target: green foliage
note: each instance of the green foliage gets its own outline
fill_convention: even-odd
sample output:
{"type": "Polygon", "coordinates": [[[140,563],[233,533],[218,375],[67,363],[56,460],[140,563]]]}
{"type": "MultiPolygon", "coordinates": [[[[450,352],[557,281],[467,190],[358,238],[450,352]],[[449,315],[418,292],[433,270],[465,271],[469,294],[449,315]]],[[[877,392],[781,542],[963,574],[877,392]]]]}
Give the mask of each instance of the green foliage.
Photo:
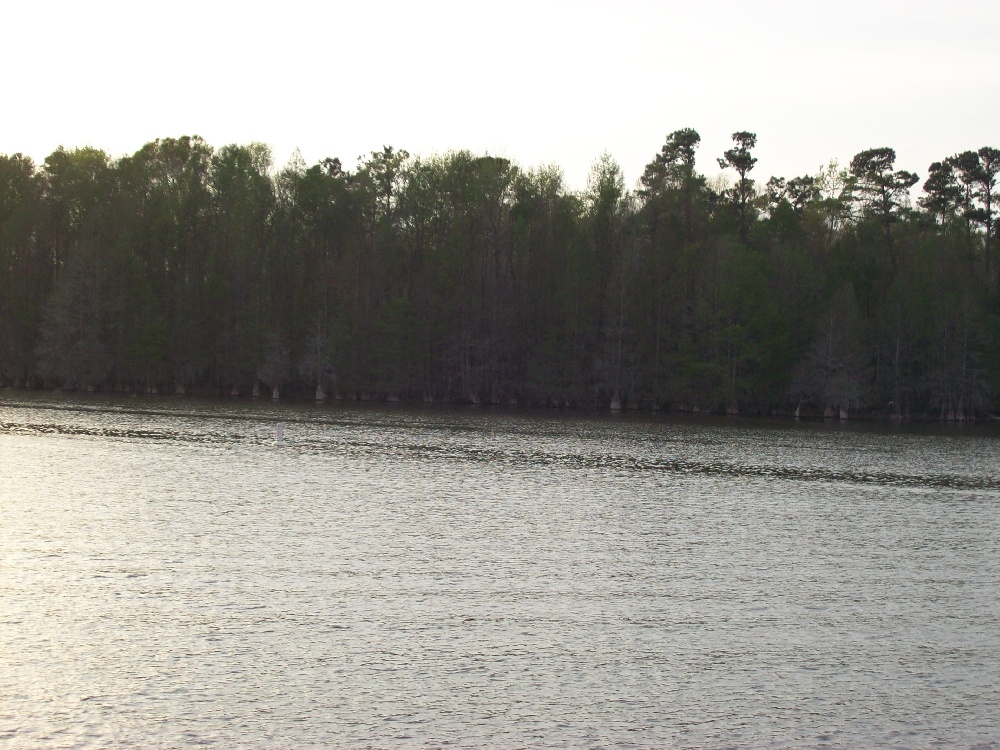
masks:
{"type": "Polygon", "coordinates": [[[851,181],[849,185],[849,198],[860,205],[863,216],[877,221],[881,226],[891,261],[895,265],[897,258],[893,252],[894,242],[892,227],[899,217],[908,200],[908,191],[920,179],[916,174],[903,170],[893,171],[896,155],[893,149],[884,147],[867,150],[855,155],[850,164],[851,181]]]}
{"type": "Polygon", "coordinates": [[[759,160],[751,155],[751,150],[756,146],[757,138],[755,133],[744,131],[732,133],[732,140],[736,143],[734,147],[724,152],[723,158],[717,160],[720,167],[724,169],[732,168],[739,174],[739,179],[731,192],[731,199],[737,210],[739,218],[739,229],[741,238],[745,241],[749,230],[749,224],[752,217],[748,214],[751,200],[754,196],[754,181],[747,176],[759,160]]]}
{"type": "Polygon", "coordinates": [[[197,137],[162,138],[117,161],[97,149],[55,150],[40,167],[21,155],[0,156],[0,379],[6,382],[121,389],[185,387],[227,393],[263,385],[298,392],[509,403],[652,406],[765,413],[773,409],[982,415],[1000,393],[1000,341],[995,219],[1000,151],[985,147],[933,163],[916,211],[909,202],[916,175],[895,168],[895,152],[887,147],[860,152],[845,171],[834,161],[814,175],[771,179],[759,191],[751,177],[757,135],[740,130],[718,164],[737,173],[732,187],[695,171],[700,134],[687,127],[669,134],[631,192],[617,163],[607,153],[595,160],[585,192],[569,192],[557,167],[523,170],[508,159],[462,151],[424,158],[387,146],[364,157],[354,172],[332,157],[307,166],[298,155],[278,171],[261,143],[213,148],[197,137]]]}

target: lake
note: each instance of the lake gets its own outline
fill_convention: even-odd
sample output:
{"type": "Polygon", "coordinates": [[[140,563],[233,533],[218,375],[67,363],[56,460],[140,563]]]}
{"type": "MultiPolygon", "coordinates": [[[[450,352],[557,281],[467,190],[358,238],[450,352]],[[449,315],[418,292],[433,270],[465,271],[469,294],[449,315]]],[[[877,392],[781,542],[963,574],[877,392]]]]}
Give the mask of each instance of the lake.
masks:
{"type": "Polygon", "coordinates": [[[1000,747],[1000,435],[996,427],[903,426],[477,409],[36,394],[0,389],[0,748],[177,747],[273,748],[347,747],[1000,747]]]}

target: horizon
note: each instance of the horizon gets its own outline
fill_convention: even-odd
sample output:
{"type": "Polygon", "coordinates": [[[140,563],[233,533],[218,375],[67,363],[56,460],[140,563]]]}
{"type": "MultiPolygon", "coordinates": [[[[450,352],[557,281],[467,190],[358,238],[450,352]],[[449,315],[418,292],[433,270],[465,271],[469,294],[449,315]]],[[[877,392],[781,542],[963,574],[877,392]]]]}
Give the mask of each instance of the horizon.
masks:
{"type": "Polygon", "coordinates": [[[117,2],[100,2],[83,8],[63,2],[8,10],[13,33],[0,58],[10,71],[8,100],[20,103],[0,138],[0,153],[23,153],[39,164],[59,146],[100,148],[114,158],[133,153],[152,139],[197,133],[214,146],[255,141],[269,145],[278,169],[299,149],[307,165],[335,156],[353,171],[358,157],[387,145],[424,157],[463,150],[508,158],[527,169],[555,163],[563,172],[568,190],[584,190],[592,163],[606,152],[620,164],[627,184],[633,187],[670,132],[691,126],[702,135],[698,169],[709,178],[735,130],[758,133],[756,180],[814,174],[833,159],[844,165],[858,152],[887,145],[897,152],[897,166],[925,177],[929,165],[955,153],[991,144],[1000,106],[982,87],[1000,74],[990,30],[1000,24],[1000,5],[961,0],[944,9],[915,7],[901,2],[817,4],[804,8],[785,0],[770,0],[751,9],[727,0],[686,8],[627,2],[610,14],[598,3],[516,2],[500,11],[439,0],[418,8],[397,2],[318,9],[294,1],[277,10],[251,5],[236,15],[224,7],[181,2],[167,13],[117,2]]]}
{"type": "MultiPolygon", "coordinates": [[[[130,152],[115,153],[96,144],[86,143],[69,145],[60,144],[40,157],[20,151],[0,152],[0,156],[22,155],[31,158],[37,170],[41,170],[47,157],[61,149],[71,152],[78,149],[92,148],[106,154],[112,162],[133,156],[147,144],[169,139],[201,138],[215,151],[230,145],[245,146],[255,142],[268,147],[271,157],[269,175],[275,176],[295,160],[296,155],[301,156],[307,168],[319,165],[325,158],[340,158],[345,172],[355,172],[363,166],[363,161],[379,149],[375,147],[349,160],[335,154],[308,160],[299,148],[295,146],[284,160],[275,153],[274,146],[258,139],[228,143],[214,143],[196,133],[184,133],[177,135],[168,135],[147,139],[130,152]]],[[[563,177],[563,187],[568,193],[586,193],[590,171],[606,153],[620,168],[625,178],[625,189],[632,194],[642,188],[640,180],[645,164],[632,180],[615,154],[605,151],[591,160],[582,185],[571,184],[565,166],[550,160],[529,164],[509,155],[483,150],[457,148],[421,153],[393,144],[380,144],[398,150],[405,150],[411,158],[428,160],[463,152],[474,155],[507,159],[520,170],[527,172],[552,167],[556,168],[563,177]]],[[[748,175],[759,193],[771,177],[788,179],[805,176],[817,176],[831,165],[836,165],[845,171],[849,170],[851,159],[857,154],[852,154],[845,159],[834,157],[818,164],[813,170],[791,174],[763,174],[755,169],[748,175]]],[[[731,185],[734,178],[731,168],[702,170],[705,161],[717,166],[716,159],[721,153],[706,158],[701,144],[696,150],[695,170],[711,184],[720,183],[731,185]]],[[[897,150],[895,168],[915,172],[920,179],[907,191],[911,197],[922,191],[928,168],[917,169],[901,162],[897,150]]],[[[976,151],[978,147],[956,149],[934,161],[940,161],[964,151],[976,151]]],[[[861,151],[885,147],[894,148],[887,143],[861,151]]],[[[752,153],[756,155],[760,152],[755,148],[752,153]]]]}

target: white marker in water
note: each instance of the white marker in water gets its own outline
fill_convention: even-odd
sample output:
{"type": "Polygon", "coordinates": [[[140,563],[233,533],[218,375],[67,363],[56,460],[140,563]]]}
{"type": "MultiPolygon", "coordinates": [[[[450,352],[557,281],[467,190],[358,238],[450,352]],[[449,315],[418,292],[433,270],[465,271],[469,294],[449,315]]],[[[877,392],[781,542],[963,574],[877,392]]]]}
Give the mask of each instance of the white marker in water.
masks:
{"type": "Polygon", "coordinates": [[[276,440],[280,442],[284,439],[285,423],[279,422],[276,427],[276,440]]]}

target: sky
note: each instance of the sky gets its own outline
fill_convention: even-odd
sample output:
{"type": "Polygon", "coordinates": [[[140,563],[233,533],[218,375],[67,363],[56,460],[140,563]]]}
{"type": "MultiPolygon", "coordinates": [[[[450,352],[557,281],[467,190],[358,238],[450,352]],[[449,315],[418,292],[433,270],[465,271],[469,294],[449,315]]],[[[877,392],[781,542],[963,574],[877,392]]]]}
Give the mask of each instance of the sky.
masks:
{"type": "Polygon", "coordinates": [[[889,145],[897,151],[897,167],[926,175],[928,164],[960,151],[1000,142],[1000,2],[979,0],[812,0],[687,0],[683,2],[511,0],[501,3],[444,0],[343,2],[126,2],[36,2],[11,3],[2,11],[0,153],[25,153],[40,162],[57,147],[96,146],[119,158],[156,138],[198,133],[214,146],[259,141],[270,145],[278,168],[298,149],[308,165],[335,156],[352,169],[360,157],[387,144],[425,157],[460,149],[510,158],[525,168],[555,163],[571,189],[584,189],[591,164],[606,151],[621,165],[628,185],[633,186],[671,131],[690,126],[703,136],[696,167],[710,177],[721,172],[716,162],[737,130],[758,133],[756,179],[814,174],[833,158],[845,166],[856,152],[889,145]]]}

